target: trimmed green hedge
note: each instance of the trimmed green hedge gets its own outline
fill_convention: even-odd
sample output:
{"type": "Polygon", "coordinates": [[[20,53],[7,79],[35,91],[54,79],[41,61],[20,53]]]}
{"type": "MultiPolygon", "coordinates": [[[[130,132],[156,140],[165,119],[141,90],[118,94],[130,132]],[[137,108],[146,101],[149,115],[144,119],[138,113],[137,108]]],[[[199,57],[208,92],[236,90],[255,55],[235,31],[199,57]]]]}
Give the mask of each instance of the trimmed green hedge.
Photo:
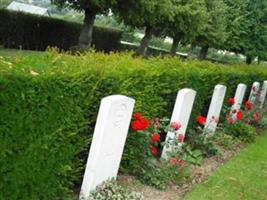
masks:
{"type": "MultiPolygon", "coordinates": [[[[61,49],[67,50],[71,47],[77,45],[78,39],[81,29],[82,25],[77,23],[69,22],[57,19],[18,12],[9,11],[5,10],[0,10],[0,45],[1,43],[7,48],[19,48],[31,50],[45,50],[48,46],[53,47],[57,47],[61,49]]],[[[93,33],[93,44],[97,50],[99,50],[107,52],[118,49],[120,45],[120,41],[122,32],[116,29],[104,28],[95,26],[93,33]]]]}
{"type": "Polygon", "coordinates": [[[185,62],[181,61],[176,58],[154,58],[148,59],[134,58],[128,53],[105,55],[101,53],[90,52],[86,55],[72,56],[51,51],[42,54],[7,58],[0,57],[0,175],[0,199],[19,200],[34,200],[38,199],[49,200],[58,198],[67,199],[75,183],[79,185],[84,165],[82,161],[86,156],[85,149],[89,146],[101,98],[113,94],[120,94],[127,95],[136,99],[135,111],[139,111],[150,117],[157,117],[170,116],[174,103],[177,91],[185,87],[193,88],[197,91],[197,95],[191,120],[190,127],[194,126],[195,117],[207,107],[215,85],[219,83],[227,85],[228,89],[226,99],[234,94],[237,84],[242,82],[249,85],[254,81],[262,81],[266,79],[267,69],[259,66],[231,66],[217,65],[206,62],[189,61],[185,62]]]}

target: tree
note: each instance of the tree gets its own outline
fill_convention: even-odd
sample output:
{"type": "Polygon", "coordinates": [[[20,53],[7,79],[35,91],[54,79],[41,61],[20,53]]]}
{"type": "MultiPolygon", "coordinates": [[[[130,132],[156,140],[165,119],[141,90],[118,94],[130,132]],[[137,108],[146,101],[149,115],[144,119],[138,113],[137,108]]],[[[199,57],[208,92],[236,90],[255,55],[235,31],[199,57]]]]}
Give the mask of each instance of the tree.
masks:
{"type": "Polygon", "coordinates": [[[247,9],[248,5],[248,0],[234,0],[236,1],[228,0],[224,0],[224,2],[227,6],[226,18],[227,22],[226,24],[227,40],[224,42],[223,49],[237,53],[242,53],[242,50],[245,45],[245,41],[244,38],[248,32],[249,28],[249,24],[248,19],[249,13],[247,9]]]}
{"type": "Polygon", "coordinates": [[[166,28],[165,29],[166,35],[172,37],[173,39],[172,48],[171,46],[170,53],[173,57],[174,56],[176,55],[177,48],[181,40],[185,43],[189,43],[195,39],[195,37],[203,31],[207,23],[207,12],[204,0],[183,0],[181,1],[176,1],[175,4],[175,14],[173,18],[173,20],[165,22],[162,26],[166,28]]]}
{"type": "Polygon", "coordinates": [[[165,21],[171,21],[173,17],[174,13],[173,2],[175,0],[149,0],[151,1],[143,0],[118,0],[117,6],[115,10],[119,17],[125,24],[135,28],[139,28],[140,29],[145,28],[145,34],[140,43],[140,45],[137,50],[137,54],[144,56],[146,55],[150,40],[151,40],[153,35],[158,35],[162,34],[162,29],[160,25],[165,21]]]}
{"type": "Polygon", "coordinates": [[[226,15],[227,7],[223,0],[205,0],[207,11],[208,22],[207,24],[203,30],[196,38],[194,43],[199,44],[197,45],[201,46],[201,50],[199,55],[199,59],[202,60],[206,58],[208,51],[209,47],[220,48],[226,40],[227,36],[226,27],[227,20],[226,19],[226,15]]]}
{"type": "Polygon", "coordinates": [[[104,14],[108,12],[110,8],[116,4],[116,0],[53,0],[53,4],[54,3],[61,7],[70,7],[75,9],[76,10],[80,11],[84,11],[84,15],[85,15],[82,29],[79,38],[78,47],[81,48],[86,49],[91,47],[92,39],[92,35],[93,27],[96,15],[99,14],[104,14]]]}
{"type": "Polygon", "coordinates": [[[241,39],[243,42],[244,40],[243,45],[241,51],[247,58],[246,63],[250,64],[257,56],[258,60],[266,60],[267,58],[267,2],[265,1],[259,0],[255,0],[253,1],[248,1],[247,7],[247,11],[249,14],[247,15],[248,29],[246,33],[241,39]]]}

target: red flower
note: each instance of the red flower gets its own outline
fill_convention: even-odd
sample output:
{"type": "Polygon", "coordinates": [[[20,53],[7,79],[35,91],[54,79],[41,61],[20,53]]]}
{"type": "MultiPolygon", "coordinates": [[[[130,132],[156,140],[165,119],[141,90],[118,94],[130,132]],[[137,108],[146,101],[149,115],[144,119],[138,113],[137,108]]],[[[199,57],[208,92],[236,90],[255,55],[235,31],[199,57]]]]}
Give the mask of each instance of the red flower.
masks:
{"type": "Polygon", "coordinates": [[[142,114],[138,112],[137,112],[133,114],[133,118],[137,120],[142,118],[142,114]]]}
{"type": "Polygon", "coordinates": [[[231,117],[227,118],[227,120],[228,120],[230,124],[234,124],[235,122],[235,120],[231,117]]]}
{"type": "Polygon", "coordinates": [[[206,118],[200,115],[196,118],[196,121],[201,125],[205,125],[206,123],[206,118]]]}
{"type": "Polygon", "coordinates": [[[153,155],[157,155],[158,153],[158,151],[156,147],[152,146],[148,149],[150,149],[150,151],[153,155]]]}
{"type": "Polygon", "coordinates": [[[136,118],[131,124],[132,131],[133,130],[138,131],[145,130],[149,125],[149,120],[141,116],[141,118],[138,114],[138,119],[136,118]]]}
{"type": "Polygon", "coordinates": [[[183,142],[185,137],[184,134],[179,134],[178,136],[178,140],[179,142],[183,142]]]}
{"type": "Polygon", "coordinates": [[[154,142],[158,142],[160,139],[160,134],[156,133],[155,132],[151,138],[151,142],[153,143],[154,142]]]}
{"type": "Polygon", "coordinates": [[[242,120],[243,118],[243,112],[242,111],[238,111],[236,115],[236,116],[238,120],[242,120]]]}
{"type": "Polygon", "coordinates": [[[231,105],[235,104],[235,99],[233,98],[229,98],[228,101],[229,104],[231,105]]]}
{"type": "Polygon", "coordinates": [[[248,100],[248,101],[245,102],[245,106],[247,110],[251,110],[253,107],[253,103],[252,102],[248,100]]]}
{"type": "Polygon", "coordinates": [[[253,119],[256,121],[258,121],[260,119],[260,115],[259,112],[255,112],[253,115],[253,119]]]}
{"type": "Polygon", "coordinates": [[[184,161],[182,160],[178,160],[178,170],[181,171],[183,167],[184,163],[184,161]]]}
{"type": "Polygon", "coordinates": [[[237,109],[233,109],[232,112],[233,114],[237,113],[237,109]]]}
{"type": "Polygon", "coordinates": [[[255,93],[256,90],[256,87],[254,86],[253,85],[252,89],[255,93]]]}
{"type": "Polygon", "coordinates": [[[181,124],[177,122],[172,122],[170,126],[172,128],[177,131],[178,130],[181,128],[181,124]]]}
{"type": "Polygon", "coordinates": [[[177,163],[177,159],[175,158],[170,158],[169,162],[171,165],[175,165],[177,163]]]}

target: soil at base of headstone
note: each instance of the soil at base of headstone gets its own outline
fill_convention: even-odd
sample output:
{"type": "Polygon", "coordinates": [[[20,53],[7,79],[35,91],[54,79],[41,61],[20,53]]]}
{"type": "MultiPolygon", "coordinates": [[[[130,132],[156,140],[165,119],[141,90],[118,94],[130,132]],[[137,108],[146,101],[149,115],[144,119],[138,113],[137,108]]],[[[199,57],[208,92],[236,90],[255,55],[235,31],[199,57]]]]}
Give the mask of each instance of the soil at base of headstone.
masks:
{"type": "Polygon", "coordinates": [[[185,183],[181,185],[170,185],[167,189],[163,190],[158,190],[153,187],[140,184],[136,181],[135,177],[127,175],[119,174],[118,179],[122,184],[126,184],[130,188],[138,192],[141,192],[146,200],[177,200],[182,199],[186,194],[192,190],[192,188],[198,184],[205,182],[208,178],[211,175],[221,166],[223,165],[244,148],[246,144],[239,144],[230,150],[222,149],[220,155],[204,159],[201,166],[190,165],[190,171],[192,171],[192,177],[185,183]]]}

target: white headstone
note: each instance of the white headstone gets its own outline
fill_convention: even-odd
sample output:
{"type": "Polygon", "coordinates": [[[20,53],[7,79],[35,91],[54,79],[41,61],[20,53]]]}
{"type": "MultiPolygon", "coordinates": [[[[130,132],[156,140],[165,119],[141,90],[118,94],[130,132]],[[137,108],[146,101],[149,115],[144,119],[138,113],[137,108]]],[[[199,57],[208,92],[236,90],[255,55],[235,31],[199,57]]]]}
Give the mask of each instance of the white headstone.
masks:
{"type": "Polygon", "coordinates": [[[267,91],[267,81],[264,81],[262,87],[260,94],[259,100],[260,102],[260,109],[262,109],[265,102],[266,95],[267,91]]]}
{"type": "Polygon", "coordinates": [[[111,178],[116,178],[118,171],[128,131],[135,102],[134,99],[125,96],[119,95],[114,95],[102,99],[97,119],[92,142],[90,149],[80,194],[80,199],[87,199],[91,191],[95,189],[98,185],[107,180],[111,178]]]}
{"type": "Polygon", "coordinates": [[[252,85],[250,94],[249,99],[254,105],[255,103],[255,102],[257,98],[257,93],[259,92],[260,88],[260,83],[258,82],[254,82],[252,85]]]}
{"type": "Polygon", "coordinates": [[[210,132],[208,133],[213,134],[216,130],[216,129],[220,115],[226,91],[226,86],[222,85],[216,85],[214,89],[214,90],[208,113],[206,123],[204,130],[210,132]]]}
{"type": "MultiPolygon", "coordinates": [[[[179,135],[177,134],[183,134],[185,135],[187,127],[191,113],[194,101],[196,95],[196,91],[195,91],[191,89],[183,89],[178,92],[176,100],[171,119],[171,122],[177,122],[181,124],[181,128],[179,129],[177,133],[168,132],[167,134],[166,141],[169,139],[173,139],[179,135]]],[[[168,158],[167,153],[168,152],[172,150],[172,147],[168,147],[167,149],[166,145],[163,149],[161,157],[164,158],[168,158]]]]}
{"type": "Polygon", "coordinates": [[[239,84],[237,87],[234,98],[235,100],[235,102],[233,106],[232,105],[232,110],[236,110],[239,111],[243,101],[246,90],[246,85],[244,84],[239,84]]]}

